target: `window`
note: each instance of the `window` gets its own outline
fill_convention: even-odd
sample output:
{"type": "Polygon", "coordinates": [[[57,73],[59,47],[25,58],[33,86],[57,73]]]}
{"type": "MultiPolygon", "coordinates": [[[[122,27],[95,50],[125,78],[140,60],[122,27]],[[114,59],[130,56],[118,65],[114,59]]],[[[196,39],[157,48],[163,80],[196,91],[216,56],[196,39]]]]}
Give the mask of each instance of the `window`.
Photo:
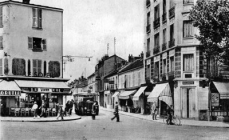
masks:
{"type": "Polygon", "coordinates": [[[39,38],[33,37],[28,37],[28,49],[32,49],[34,51],[47,51],[47,43],[46,39],[39,38]]]}
{"type": "Polygon", "coordinates": [[[150,25],[150,12],[148,12],[147,15],[147,25],[150,25]]]}
{"type": "Polygon", "coordinates": [[[166,13],[166,0],[163,0],[163,13],[166,13]]]}
{"type": "Polygon", "coordinates": [[[38,8],[34,8],[32,9],[33,15],[33,22],[32,27],[35,28],[41,29],[42,27],[42,10],[38,8]]]}
{"type": "Polygon", "coordinates": [[[60,63],[57,61],[50,61],[49,64],[49,72],[51,77],[60,77],[60,63]]]}
{"type": "Polygon", "coordinates": [[[4,49],[3,48],[3,36],[0,36],[0,50],[4,49]]]}
{"type": "Polygon", "coordinates": [[[14,58],[12,62],[12,71],[13,75],[25,75],[25,71],[26,67],[25,64],[25,60],[24,59],[20,59],[14,58]]]}
{"type": "Polygon", "coordinates": [[[150,51],[150,38],[148,38],[147,41],[147,52],[150,51]]]}
{"type": "Polygon", "coordinates": [[[28,61],[28,76],[32,75],[31,74],[31,63],[29,59],[28,61]]]}
{"type": "Polygon", "coordinates": [[[0,10],[0,28],[3,28],[3,9],[1,5],[0,10]]]}
{"type": "Polygon", "coordinates": [[[186,71],[193,71],[194,69],[194,59],[193,54],[184,54],[183,57],[183,70],[186,71]]]}
{"type": "Polygon", "coordinates": [[[35,59],[33,61],[33,76],[38,76],[39,74],[40,72],[41,74],[41,69],[42,65],[41,67],[42,61],[43,60],[39,60],[35,59]]]}
{"type": "Polygon", "coordinates": [[[174,38],[174,24],[170,25],[170,40],[171,42],[174,38]]]}
{"type": "Polygon", "coordinates": [[[163,63],[162,74],[165,74],[166,72],[166,67],[167,67],[166,63],[166,59],[163,59],[163,63]]]}
{"type": "Polygon", "coordinates": [[[155,78],[159,78],[159,62],[155,62],[155,78]]]}
{"type": "Polygon", "coordinates": [[[193,28],[192,21],[184,21],[183,24],[183,36],[186,37],[193,37],[193,28]]]}
{"type": "Polygon", "coordinates": [[[155,48],[158,48],[159,46],[159,33],[155,35],[155,48]]]}
{"type": "Polygon", "coordinates": [[[44,70],[44,76],[46,76],[46,61],[44,61],[44,68],[43,66],[44,70]]]}
{"type": "Polygon", "coordinates": [[[170,72],[173,72],[174,70],[174,57],[170,57],[170,72]]]}
{"type": "Polygon", "coordinates": [[[166,43],[166,29],[164,29],[163,32],[163,44],[166,43]]]}
{"type": "Polygon", "coordinates": [[[159,12],[159,5],[157,5],[154,9],[154,20],[158,19],[160,15],[159,12]]]}
{"type": "Polygon", "coordinates": [[[2,59],[0,59],[0,75],[3,75],[3,66],[2,59]]]}

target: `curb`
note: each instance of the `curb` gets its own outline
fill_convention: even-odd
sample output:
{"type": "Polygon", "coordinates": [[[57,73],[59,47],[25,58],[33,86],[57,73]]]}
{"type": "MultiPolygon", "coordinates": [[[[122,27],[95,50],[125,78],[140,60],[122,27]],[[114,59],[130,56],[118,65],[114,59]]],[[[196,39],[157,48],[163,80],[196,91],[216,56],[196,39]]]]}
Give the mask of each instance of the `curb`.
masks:
{"type": "MultiPolygon", "coordinates": [[[[211,126],[197,125],[184,124],[180,123],[182,124],[178,126],[182,126],[197,127],[212,128],[229,128],[229,126],[211,126]]],[[[147,119],[134,116],[127,114],[125,114],[121,112],[119,112],[120,114],[131,117],[136,118],[142,120],[144,120],[152,122],[160,123],[165,124],[163,122],[155,121],[147,119]]],[[[110,112],[114,112],[113,111],[100,108],[102,109],[102,110],[110,112]]],[[[179,125],[175,125],[173,126],[177,126],[179,125]]]]}
{"type": "Polygon", "coordinates": [[[55,120],[1,120],[1,122],[56,122],[69,121],[78,120],[82,118],[80,117],[71,119],[57,120],[53,119],[55,120]]]}

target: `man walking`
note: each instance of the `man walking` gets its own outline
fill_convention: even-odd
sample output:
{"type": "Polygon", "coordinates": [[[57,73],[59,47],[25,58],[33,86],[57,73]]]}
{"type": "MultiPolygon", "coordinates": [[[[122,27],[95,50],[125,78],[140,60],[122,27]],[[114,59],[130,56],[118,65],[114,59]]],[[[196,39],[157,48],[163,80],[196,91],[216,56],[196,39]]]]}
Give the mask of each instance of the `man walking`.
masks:
{"type": "Polygon", "coordinates": [[[119,112],[118,107],[118,102],[116,102],[115,108],[114,111],[114,115],[116,115],[112,118],[110,119],[112,120],[116,118],[116,121],[119,122],[120,120],[119,119],[119,115],[118,110],[119,112]]]}

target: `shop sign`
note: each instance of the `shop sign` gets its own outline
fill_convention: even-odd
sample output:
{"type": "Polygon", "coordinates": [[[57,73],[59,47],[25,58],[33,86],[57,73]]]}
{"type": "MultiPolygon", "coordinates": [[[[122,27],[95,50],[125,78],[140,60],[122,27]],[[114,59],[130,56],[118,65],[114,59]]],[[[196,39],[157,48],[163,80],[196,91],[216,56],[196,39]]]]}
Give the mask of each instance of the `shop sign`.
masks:
{"type": "Polygon", "coordinates": [[[183,81],[182,84],[185,85],[193,85],[194,83],[194,81],[183,81]]]}
{"type": "Polygon", "coordinates": [[[61,92],[60,89],[56,88],[52,89],[52,92],[61,92]]]}
{"type": "Polygon", "coordinates": [[[21,92],[19,91],[0,91],[0,95],[7,96],[11,95],[12,96],[20,96],[21,92]]]}
{"type": "Polygon", "coordinates": [[[39,88],[38,91],[41,92],[51,92],[52,90],[53,89],[45,88],[39,88]]]}
{"type": "Polygon", "coordinates": [[[219,93],[211,93],[211,102],[212,106],[219,106],[219,93]]]}

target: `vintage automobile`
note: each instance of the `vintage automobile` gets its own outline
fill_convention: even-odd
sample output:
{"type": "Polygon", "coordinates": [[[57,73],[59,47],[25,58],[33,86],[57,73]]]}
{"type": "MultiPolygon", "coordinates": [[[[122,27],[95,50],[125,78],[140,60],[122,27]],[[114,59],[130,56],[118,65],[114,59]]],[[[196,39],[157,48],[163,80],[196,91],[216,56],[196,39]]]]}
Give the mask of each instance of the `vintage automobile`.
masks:
{"type": "MultiPolygon", "coordinates": [[[[94,99],[93,97],[78,97],[78,99],[79,100],[75,101],[75,113],[79,115],[91,115],[92,113],[92,107],[94,102],[93,98],[94,99]]],[[[97,102],[95,101],[96,102],[95,109],[95,114],[98,115],[99,113],[99,107],[97,102]]]]}

